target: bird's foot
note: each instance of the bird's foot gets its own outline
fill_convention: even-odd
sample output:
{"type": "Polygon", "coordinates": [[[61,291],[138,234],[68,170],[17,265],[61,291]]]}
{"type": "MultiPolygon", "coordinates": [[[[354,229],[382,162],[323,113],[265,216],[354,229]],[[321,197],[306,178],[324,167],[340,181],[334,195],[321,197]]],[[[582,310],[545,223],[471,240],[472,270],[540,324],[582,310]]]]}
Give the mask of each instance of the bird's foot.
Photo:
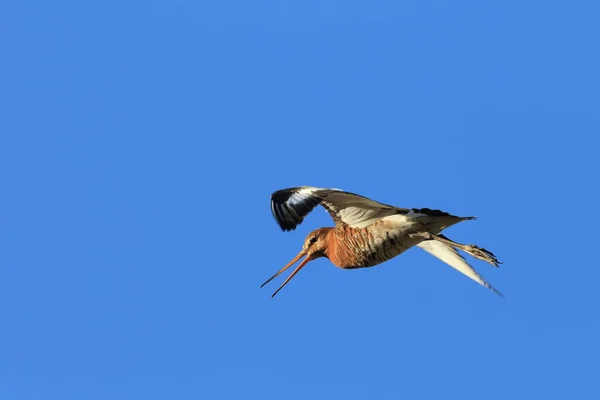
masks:
{"type": "Polygon", "coordinates": [[[472,256],[481,260],[487,262],[496,267],[498,267],[501,263],[496,257],[493,253],[483,248],[479,247],[475,245],[466,245],[464,250],[472,256]]]}

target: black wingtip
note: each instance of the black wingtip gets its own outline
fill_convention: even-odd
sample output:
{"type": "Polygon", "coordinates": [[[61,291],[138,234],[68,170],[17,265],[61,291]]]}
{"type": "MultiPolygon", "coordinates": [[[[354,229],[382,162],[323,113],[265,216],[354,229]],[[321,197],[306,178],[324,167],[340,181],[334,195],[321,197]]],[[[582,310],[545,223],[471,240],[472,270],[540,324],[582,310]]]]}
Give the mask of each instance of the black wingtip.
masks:
{"type": "Polygon", "coordinates": [[[302,223],[304,218],[321,202],[322,198],[316,194],[317,188],[305,187],[293,187],[295,188],[284,189],[273,192],[271,196],[271,211],[277,223],[284,232],[294,230],[298,225],[302,223]],[[308,190],[305,192],[301,191],[308,190]]]}

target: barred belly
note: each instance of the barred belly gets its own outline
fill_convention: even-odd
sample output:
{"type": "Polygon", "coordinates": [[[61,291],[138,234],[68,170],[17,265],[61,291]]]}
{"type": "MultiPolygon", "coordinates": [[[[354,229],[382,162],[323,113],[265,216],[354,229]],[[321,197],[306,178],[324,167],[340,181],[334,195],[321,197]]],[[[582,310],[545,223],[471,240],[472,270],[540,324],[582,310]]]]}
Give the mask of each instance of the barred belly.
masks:
{"type": "Polygon", "coordinates": [[[370,267],[392,259],[410,248],[411,244],[402,239],[403,235],[396,230],[384,230],[372,232],[370,240],[366,244],[368,245],[363,249],[364,265],[366,267],[370,267]]]}

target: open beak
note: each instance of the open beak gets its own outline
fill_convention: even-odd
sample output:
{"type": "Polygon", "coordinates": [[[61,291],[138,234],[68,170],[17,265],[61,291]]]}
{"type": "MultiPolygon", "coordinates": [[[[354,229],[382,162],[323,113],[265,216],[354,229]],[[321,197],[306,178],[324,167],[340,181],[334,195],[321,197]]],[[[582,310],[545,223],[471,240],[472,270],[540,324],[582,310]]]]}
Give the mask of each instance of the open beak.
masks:
{"type": "Polygon", "coordinates": [[[293,278],[308,262],[312,260],[311,256],[307,255],[306,251],[302,250],[298,255],[285,266],[281,269],[274,275],[261,285],[261,288],[265,286],[265,285],[285,271],[299,260],[306,255],[306,257],[290,275],[279,288],[275,291],[271,297],[273,297],[293,278]]]}

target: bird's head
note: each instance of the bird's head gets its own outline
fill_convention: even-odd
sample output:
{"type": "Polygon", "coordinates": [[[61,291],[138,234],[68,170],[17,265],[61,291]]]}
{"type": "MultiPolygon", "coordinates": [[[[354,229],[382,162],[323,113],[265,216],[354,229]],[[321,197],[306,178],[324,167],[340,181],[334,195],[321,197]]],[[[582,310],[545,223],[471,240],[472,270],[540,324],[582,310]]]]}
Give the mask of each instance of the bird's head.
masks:
{"type": "Polygon", "coordinates": [[[327,248],[327,237],[329,232],[331,228],[320,228],[315,230],[308,234],[305,240],[301,254],[303,255],[306,254],[311,260],[325,256],[325,252],[327,248]]]}
{"type": "Polygon", "coordinates": [[[274,297],[287,283],[292,277],[310,261],[322,257],[326,256],[328,233],[333,228],[320,228],[311,232],[306,238],[302,249],[299,254],[280,270],[263,284],[261,287],[265,285],[280,274],[300,260],[303,257],[305,257],[298,266],[286,280],[273,295],[274,297]]]}

